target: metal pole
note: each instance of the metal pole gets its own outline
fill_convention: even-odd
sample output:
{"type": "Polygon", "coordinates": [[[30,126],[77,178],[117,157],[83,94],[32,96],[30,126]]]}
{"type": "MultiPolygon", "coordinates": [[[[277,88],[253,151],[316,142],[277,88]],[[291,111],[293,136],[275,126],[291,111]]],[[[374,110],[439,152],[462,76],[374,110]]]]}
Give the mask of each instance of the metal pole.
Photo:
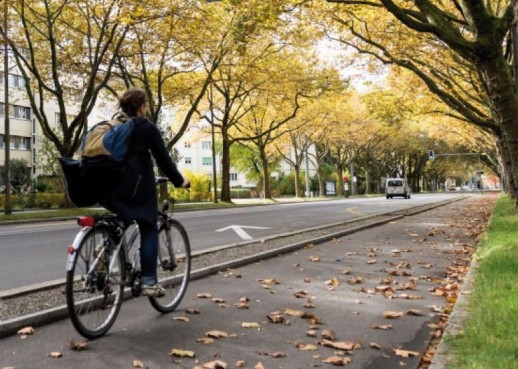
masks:
{"type": "Polygon", "coordinates": [[[306,193],[306,197],[310,197],[310,189],[309,170],[308,152],[308,148],[307,141],[306,139],[305,156],[305,170],[306,174],[305,177],[306,193]]]}
{"type": "Polygon", "coordinates": [[[5,214],[8,215],[12,213],[11,193],[10,174],[10,133],[9,110],[9,93],[8,89],[9,85],[8,81],[9,77],[8,67],[9,69],[8,50],[8,11],[7,0],[4,0],[4,73],[4,118],[5,116],[4,125],[5,125],[4,140],[5,145],[4,150],[5,154],[4,167],[5,191],[5,214]]]}
{"type": "Polygon", "coordinates": [[[217,181],[216,160],[215,137],[214,120],[213,97],[213,89],[211,81],[209,92],[210,96],[209,97],[210,110],[211,116],[210,122],[211,126],[212,146],[212,160],[213,174],[212,172],[213,180],[213,191],[214,203],[218,203],[217,188],[217,181]]]}

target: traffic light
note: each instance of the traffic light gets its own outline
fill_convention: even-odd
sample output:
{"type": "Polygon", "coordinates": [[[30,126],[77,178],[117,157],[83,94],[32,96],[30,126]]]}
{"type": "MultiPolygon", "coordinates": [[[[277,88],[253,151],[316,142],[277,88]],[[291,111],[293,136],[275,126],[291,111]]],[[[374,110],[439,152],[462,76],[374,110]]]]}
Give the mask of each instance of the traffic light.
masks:
{"type": "Polygon", "coordinates": [[[429,150],[429,160],[435,160],[435,154],[433,150],[429,150]]]}

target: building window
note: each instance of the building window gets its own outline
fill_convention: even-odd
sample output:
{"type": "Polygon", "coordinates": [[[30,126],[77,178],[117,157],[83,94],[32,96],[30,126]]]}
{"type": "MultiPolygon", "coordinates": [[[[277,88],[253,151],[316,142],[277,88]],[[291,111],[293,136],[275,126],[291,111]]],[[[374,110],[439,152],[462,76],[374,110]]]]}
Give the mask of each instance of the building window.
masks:
{"type": "Polygon", "coordinates": [[[191,146],[190,142],[186,141],[184,143],[184,148],[190,148],[191,146]]]}
{"type": "Polygon", "coordinates": [[[30,151],[31,149],[31,138],[24,137],[20,137],[20,144],[19,149],[22,150],[30,151]]]}
{"type": "MultiPolygon", "coordinates": [[[[10,105],[9,111],[10,115],[9,116],[14,118],[30,120],[31,118],[31,109],[28,107],[16,105],[10,105]]],[[[0,103],[0,115],[5,116],[5,103],[0,103]]]]}
{"type": "MultiPolygon", "coordinates": [[[[31,149],[31,138],[29,137],[11,136],[10,139],[10,148],[13,149],[19,150],[30,151],[31,149]]],[[[5,148],[5,137],[2,133],[2,135],[0,135],[0,148],[5,148]]]]}
{"type": "Polygon", "coordinates": [[[209,141],[202,141],[202,149],[210,149],[211,147],[211,142],[209,141]]]}
{"type": "Polygon", "coordinates": [[[4,148],[5,147],[4,136],[2,133],[0,136],[0,148],[4,148]]]}
{"type": "MultiPolygon", "coordinates": [[[[20,75],[10,74],[9,73],[8,82],[8,87],[23,88],[25,88],[26,84],[26,81],[24,77],[20,75]]],[[[3,72],[1,76],[0,74],[0,84],[4,86],[4,79],[3,72]]]]}
{"type": "Polygon", "coordinates": [[[191,164],[192,162],[192,158],[190,157],[185,157],[184,161],[186,165],[187,164],[191,164]]]}
{"type": "Polygon", "coordinates": [[[203,157],[202,160],[202,165],[205,166],[211,166],[212,164],[212,158],[210,157],[203,157]]]}
{"type": "Polygon", "coordinates": [[[230,181],[237,181],[238,179],[238,174],[236,173],[230,173],[230,181]]]}

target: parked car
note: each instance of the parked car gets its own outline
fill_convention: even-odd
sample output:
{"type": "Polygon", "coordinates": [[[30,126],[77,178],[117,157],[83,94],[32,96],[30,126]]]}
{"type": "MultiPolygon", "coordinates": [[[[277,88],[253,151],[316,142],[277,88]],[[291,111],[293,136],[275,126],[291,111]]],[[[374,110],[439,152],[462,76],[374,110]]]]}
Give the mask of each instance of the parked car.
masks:
{"type": "Polygon", "coordinates": [[[406,199],[410,199],[411,195],[411,190],[407,183],[406,179],[400,178],[387,178],[385,188],[386,197],[387,199],[395,197],[403,197],[406,199]]]}

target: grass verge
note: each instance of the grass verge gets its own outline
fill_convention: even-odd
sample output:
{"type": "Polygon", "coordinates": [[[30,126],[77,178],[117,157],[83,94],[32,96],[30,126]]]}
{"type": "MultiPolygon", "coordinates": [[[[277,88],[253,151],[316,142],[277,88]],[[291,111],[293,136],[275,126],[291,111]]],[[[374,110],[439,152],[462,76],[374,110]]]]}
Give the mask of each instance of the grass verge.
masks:
{"type": "Polygon", "coordinates": [[[449,337],[447,341],[454,354],[455,360],[448,368],[463,369],[511,369],[518,368],[518,211],[515,207],[514,201],[507,196],[501,196],[498,200],[492,216],[491,223],[479,244],[477,255],[480,259],[480,266],[476,274],[475,286],[470,302],[468,319],[464,322],[464,332],[454,337],[449,337]]]}

